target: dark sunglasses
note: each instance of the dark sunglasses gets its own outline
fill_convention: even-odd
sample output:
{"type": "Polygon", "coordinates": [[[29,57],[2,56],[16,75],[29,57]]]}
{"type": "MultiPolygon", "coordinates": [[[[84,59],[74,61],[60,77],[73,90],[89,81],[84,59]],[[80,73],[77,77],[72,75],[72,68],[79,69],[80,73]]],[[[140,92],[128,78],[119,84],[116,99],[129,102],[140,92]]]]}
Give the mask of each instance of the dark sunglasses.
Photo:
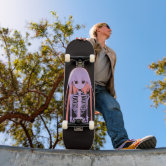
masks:
{"type": "Polygon", "coordinates": [[[111,29],[109,25],[107,23],[106,26],[108,29],[111,29]]]}

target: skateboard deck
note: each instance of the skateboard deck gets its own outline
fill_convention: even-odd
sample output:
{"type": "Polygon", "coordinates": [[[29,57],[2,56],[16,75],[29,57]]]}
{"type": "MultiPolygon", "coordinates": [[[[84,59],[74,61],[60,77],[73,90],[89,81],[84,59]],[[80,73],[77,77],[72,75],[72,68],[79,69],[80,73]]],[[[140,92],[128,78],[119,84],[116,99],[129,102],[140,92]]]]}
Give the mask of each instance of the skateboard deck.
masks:
{"type": "Polygon", "coordinates": [[[66,49],[65,61],[64,89],[64,102],[63,121],[62,125],[63,131],[63,138],[64,144],[67,149],[90,149],[93,143],[94,135],[94,108],[95,110],[94,101],[94,62],[90,62],[90,54],[94,59],[94,51],[93,47],[89,41],[79,40],[72,40],[68,45],[66,49]],[[68,61],[67,59],[66,57],[68,57],[68,61]]]}

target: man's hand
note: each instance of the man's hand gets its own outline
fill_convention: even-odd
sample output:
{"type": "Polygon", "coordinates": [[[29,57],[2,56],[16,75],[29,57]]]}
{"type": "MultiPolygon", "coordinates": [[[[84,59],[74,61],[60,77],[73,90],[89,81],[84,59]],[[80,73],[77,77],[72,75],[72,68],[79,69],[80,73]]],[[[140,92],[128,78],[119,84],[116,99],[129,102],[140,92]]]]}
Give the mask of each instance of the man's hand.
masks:
{"type": "Polygon", "coordinates": [[[95,115],[99,115],[100,113],[100,112],[95,110],[95,115]]]}
{"type": "Polygon", "coordinates": [[[77,40],[84,40],[85,42],[86,38],[78,37],[80,38],[76,37],[77,40]]]}

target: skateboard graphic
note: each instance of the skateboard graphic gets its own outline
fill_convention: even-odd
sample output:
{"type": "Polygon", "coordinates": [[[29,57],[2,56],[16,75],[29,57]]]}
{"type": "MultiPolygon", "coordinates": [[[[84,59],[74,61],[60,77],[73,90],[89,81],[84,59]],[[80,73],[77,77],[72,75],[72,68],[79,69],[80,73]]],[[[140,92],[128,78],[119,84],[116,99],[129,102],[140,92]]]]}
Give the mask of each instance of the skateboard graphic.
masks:
{"type": "Polygon", "coordinates": [[[94,107],[95,109],[94,102],[94,64],[95,58],[94,51],[93,47],[89,41],[77,40],[72,40],[68,45],[66,49],[65,60],[65,65],[64,88],[64,103],[63,120],[62,124],[63,132],[63,138],[64,144],[67,149],[90,149],[92,145],[94,137],[94,107]]]}

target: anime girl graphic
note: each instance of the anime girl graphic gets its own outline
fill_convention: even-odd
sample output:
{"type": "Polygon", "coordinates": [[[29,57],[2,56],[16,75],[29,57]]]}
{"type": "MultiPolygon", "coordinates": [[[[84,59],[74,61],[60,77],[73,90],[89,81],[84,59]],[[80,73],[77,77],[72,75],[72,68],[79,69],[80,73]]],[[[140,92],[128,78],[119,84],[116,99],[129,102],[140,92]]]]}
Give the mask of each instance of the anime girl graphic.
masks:
{"type": "Polygon", "coordinates": [[[91,120],[93,120],[92,117],[92,98],[93,92],[90,78],[88,73],[86,69],[82,67],[75,67],[71,72],[68,81],[68,83],[65,97],[66,115],[66,120],[70,122],[70,123],[74,123],[78,120],[81,120],[82,123],[87,123],[91,120]],[[88,115],[89,114],[88,109],[90,108],[90,120],[88,115]],[[90,103],[90,107],[89,106],[90,103]]]}

